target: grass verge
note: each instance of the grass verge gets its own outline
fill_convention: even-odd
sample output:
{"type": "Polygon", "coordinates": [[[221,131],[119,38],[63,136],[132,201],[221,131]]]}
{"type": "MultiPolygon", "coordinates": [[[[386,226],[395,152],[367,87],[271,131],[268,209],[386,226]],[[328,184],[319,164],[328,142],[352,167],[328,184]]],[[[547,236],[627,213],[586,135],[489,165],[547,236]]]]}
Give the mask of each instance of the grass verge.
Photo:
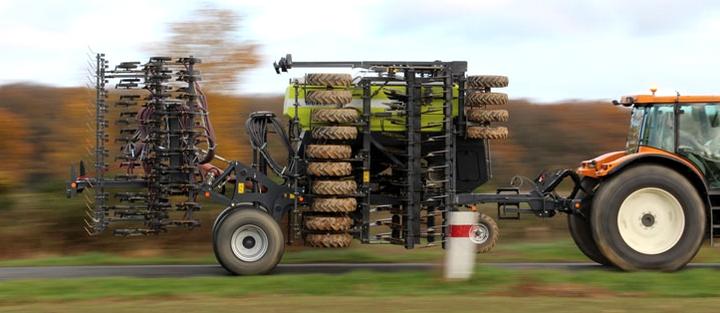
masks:
{"type": "Polygon", "coordinates": [[[720,271],[705,269],[694,269],[671,273],[626,273],[609,270],[584,270],[576,271],[554,270],[513,270],[484,266],[480,266],[471,280],[463,282],[447,282],[440,279],[440,274],[432,272],[416,272],[386,273],[359,271],[342,274],[307,274],[236,277],[156,278],[97,278],[34,280],[16,280],[0,282],[0,305],[50,301],[79,301],[110,298],[114,299],[181,298],[197,296],[228,297],[232,298],[276,295],[352,297],[447,296],[459,295],[474,296],[512,296],[597,297],[720,297],[720,271]]]}

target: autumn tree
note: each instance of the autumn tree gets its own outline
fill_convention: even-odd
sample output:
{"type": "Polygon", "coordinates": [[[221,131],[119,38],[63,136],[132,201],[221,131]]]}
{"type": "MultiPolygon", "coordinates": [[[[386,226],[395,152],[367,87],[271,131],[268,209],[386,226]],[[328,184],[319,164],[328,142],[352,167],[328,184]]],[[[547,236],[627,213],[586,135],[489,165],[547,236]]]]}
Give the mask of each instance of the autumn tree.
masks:
{"type": "Polygon", "coordinates": [[[205,7],[195,11],[190,19],[171,23],[168,26],[170,34],[166,41],[155,44],[151,47],[152,52],[162,55],[169,55],[175,57],[192,55],[202,60],[202,64],[198,66],[201,72],[203,87],[215,92],[228,93],[235,89],[240,74],[254,67],[259,61],[256,44],[242,39],[239,33],[241,16],[231,10],[209,7],[205,7]]]}

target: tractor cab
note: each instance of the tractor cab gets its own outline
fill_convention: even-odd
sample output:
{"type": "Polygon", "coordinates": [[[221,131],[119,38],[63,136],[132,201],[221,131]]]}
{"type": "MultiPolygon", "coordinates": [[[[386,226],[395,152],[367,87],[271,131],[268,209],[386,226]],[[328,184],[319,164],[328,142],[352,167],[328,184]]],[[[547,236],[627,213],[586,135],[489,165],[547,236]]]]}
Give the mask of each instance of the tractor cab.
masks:
{"type": "Polygon", "coordinates": [[[708,188],[720,188],[720,117],[720,96],[667,96],[641,95],[639,96],[623,97],[619,105],[632,106],[632,113],[626,146],[626,154],[655,152],[687,162],[705,177],[708,188]]]}

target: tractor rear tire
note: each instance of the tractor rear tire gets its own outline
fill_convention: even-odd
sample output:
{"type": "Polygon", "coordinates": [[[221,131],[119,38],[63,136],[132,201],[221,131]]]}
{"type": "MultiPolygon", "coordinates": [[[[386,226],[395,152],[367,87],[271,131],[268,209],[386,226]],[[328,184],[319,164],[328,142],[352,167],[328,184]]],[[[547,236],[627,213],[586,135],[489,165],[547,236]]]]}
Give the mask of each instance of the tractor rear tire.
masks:
{"type": "Polygon", "coordinates": [[[310,246],[314,247],[329,248],[344,248],[350,246],[352,239],[352,235],[348,234],[309,234],[305,236],[305,243],[310,246]]]}
{"type": "Polygon", "coordinates": [[[315,194],[322,195],[351,195],[357,193],[357,183],[352,180],[344,180],[340,181],[330,180],[318,180],[312,182],[312,189],[315,194]]]}
{"type": "Polygon", "coordinates": [[[343,232],[349,230],[352,226],[353,222],[352,218],[345,216],[306,216],[304,219],[305,228],[311,231],[328,231],[343,232]]]}
{"type": "Polygon", "coordinates": [[[312,130],[312,135],[313,139],[324,140],[354,140],[357,138],[358,134],[357,128],[353,126],[320,126],[322,127],[317,127],[312,130]]]}
{"type": "Polygon", "coordinates": [[[352,123],[356,122],[359,118],[359,114],[357,110],[353,109],[320,109],[314,111],[312,115],[312,122],[329,123],[352,123]]]}
{"type": "Polygon", "coordinates": [[[474,92],[468,92],[465,98],[465,102],[466,106],[475,106],[475,107],[491,105],[493,106],[506,105],[508,102],[508,97],[506,93],[483,92],[476,91],[474,92]]]}
{"type": "Polygon", "coordinates": [[[468,110],[467,115],[468,120],[474,122],[478,122],[482,123],[489,122],[506,122],[509,118],[509,114],[507,110],[487,110],[476,108],[468,110]]]}
{"type": "Polygon", "coordinates": [[[471,139],[488,139],[492,140],[507,139],[508,137],[508,129],[505,127],[498,127],[476,126],[468,126],[467,129],[467,137],[471,139]]]}
{"type": "MultiPolygon", "coordinates": [[[[590,221],[590,217],[592,198],[586,198],[586,193],[580,190],[574,199],[582,199],[583,208],[579,212],[572,214],[567,214],[567,218],[568,228],[572,238],[581,252],[591,260],[602,265],[611,266],[612,264],[602,253],[598,248],[594,238],[590,221]]],[[[581,186],[587,190],[591,190],[597,184],[597,180],[593,180],[586,178],[581,182],[581,186]]]]}
{"type": "Polygon", "coordinates": [[[310,162],[307,167],[307,173],[314,176],[333,176],[338,177],[352,175],[352,167],[351,163],[347,162],[310,162]]]}
{"type": "Polygon", "coordinates": [[[352,93],[348,90],[311,90],[307,92],[305,98],[305,102],[309,105],[336,105],[341,106],[350,103],[352,100],[352,93]]]}
{"type": "Polygon", "coordinates": [[[305,79],[305,83],[309,85],[321,86],[326,87],[347,87],[351,85],[352,81],[352,76],[349,74],[322,73],[321,73],[311,73],[306,75],[305,79]]]}
{"type": "Polygon", "coordinates": [[[615,265],[624,270],[650,270],[673,271],[679,270],[692,260],[700,248],[705,232],[706,222],[706,207],[695,187],[682,175],[667,167],[656,165],[639,165],[624,170],[602,183],[593,198],[591,221],[593,236],[602,254],[615,265]]]}
{"type": "Polygon", "coordinates": [[[277,222],[268,214],[257,209],[245,208],[232,212],[221,220],[213,233],[213,250],[218,261],[226,270],[235,275],[253,275],[264,274],[274,269],[281,259],[285,248],[283,232],[277,222]]]}
{"type": "Polygon", "coordinates": [[[352,155],[352,151],[351,146],[347,145],[325,145],[311,144],[306,147],[305,155],[309,158],[333,160],[349,159],[352,155]]]}
{"type": "Polygon", "coordinates": [[[313,200],[311,207],[311,211],[318,212],[325,212],[329,213],[340,212],[352,212],[356,210],[357,206],[357,200],[354,198],[317,198],[313,200]]]}
{"type": "Polygon", "coordinates": [[[507,76],[489,75],[478,75],[476,76],[468,76],[466,82],[466,86],[469,88],[501,88],[509,86],[509,81],[507,76]]]}

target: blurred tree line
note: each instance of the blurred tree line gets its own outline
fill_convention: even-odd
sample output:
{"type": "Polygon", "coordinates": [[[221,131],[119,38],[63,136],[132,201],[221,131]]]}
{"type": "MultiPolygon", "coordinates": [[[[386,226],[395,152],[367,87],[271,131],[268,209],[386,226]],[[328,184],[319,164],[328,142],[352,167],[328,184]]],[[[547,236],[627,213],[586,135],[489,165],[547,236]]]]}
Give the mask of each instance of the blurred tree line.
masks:
{"type": "MultiPolygon", "coordinates": [[[[82,88],[57,88],[35,85],[18,84],[0,86],[0,143],[4,149],[0,157],[0,176],[7,185],[9,179],[17,186],[29,187],[26,183],[63,180],[68,176],[68,166],[82,159],[89,160],[94,143],[94,109],[92,105],[93,91],[82,88]]],[[[530,176],[542,169],[574,167],[581,161],[604,152],[623,148],[629,117],[629,109],[613,106],[606,102],[567,102],[538,105],[525,100],[513,100],[507,107],[511,117],[507,125],[511,131],[508,141],[491,142],[493,166],[495,181],[501,184],[508,181],[515,174],[530,176]]],[[[281,116],[282,96],[253,98],[216,93],[209,93],[210,117],[218,134],[218,154],[231,159],[250,160],[250,151],[243,123],[253,111],[272,111],[281,116]]],[[[114,129],[111,121],[111,134],[114,129]]]]}

